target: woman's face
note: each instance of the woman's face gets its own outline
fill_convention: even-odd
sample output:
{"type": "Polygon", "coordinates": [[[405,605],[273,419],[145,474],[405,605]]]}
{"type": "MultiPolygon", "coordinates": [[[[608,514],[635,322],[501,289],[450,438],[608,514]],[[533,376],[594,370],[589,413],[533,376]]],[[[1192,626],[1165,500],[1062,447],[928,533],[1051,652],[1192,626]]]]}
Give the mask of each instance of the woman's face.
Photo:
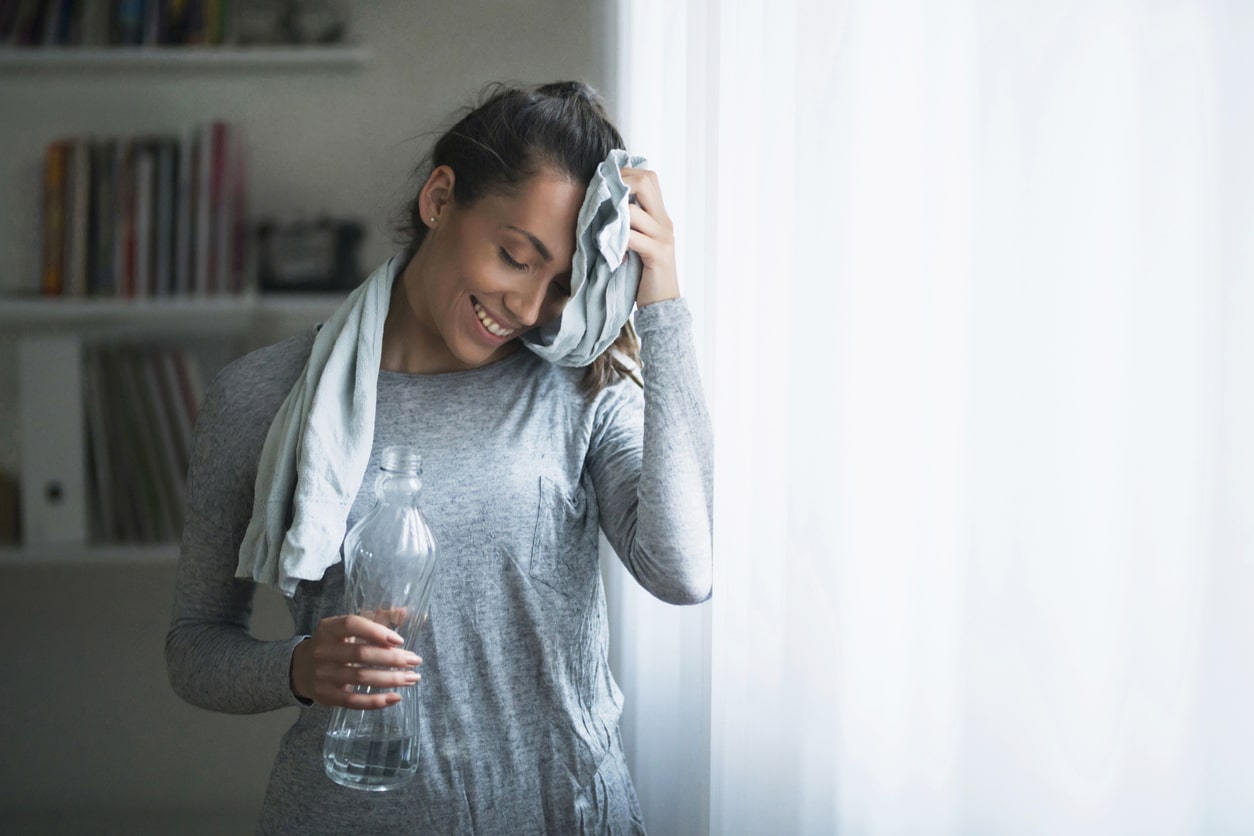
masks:
{"type": "Polygon", "coordinates": [[[571,264],[575,247],[576,222],[585,189],[562,174],[545,168],[510,195],[488,195],[468,207],[434,201],[427,217],[437,217],[406,275],[406,292],[429,352],[446,351],[444,370],[472,368],[495,362],[516,349],[516,338],[529,329],[558,318],[569,295],[571,264]]]}

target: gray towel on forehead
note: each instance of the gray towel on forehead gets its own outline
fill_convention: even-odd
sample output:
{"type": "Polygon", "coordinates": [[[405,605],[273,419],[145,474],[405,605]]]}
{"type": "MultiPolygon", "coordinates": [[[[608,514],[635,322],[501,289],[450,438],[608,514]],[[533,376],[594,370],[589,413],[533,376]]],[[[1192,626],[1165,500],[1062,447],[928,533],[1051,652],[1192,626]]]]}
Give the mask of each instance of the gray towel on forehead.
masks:
{"type": "Polygon", "coordinates": [[[558,365],[580,367],[589,365],[610,346],[631,315],[640,281],[642,266],[639,256],[628,250],[630,230],[629,191],[621,176],[622,167],[643,168],[647,165],[645,158],[632,156],[622,150],[614,150],[599,166],[589,185],[577,221],[576,249],[572,261],[571,295],[559,320],[523,334],[522,339],[528,348],[543,358],[558,365]]]}

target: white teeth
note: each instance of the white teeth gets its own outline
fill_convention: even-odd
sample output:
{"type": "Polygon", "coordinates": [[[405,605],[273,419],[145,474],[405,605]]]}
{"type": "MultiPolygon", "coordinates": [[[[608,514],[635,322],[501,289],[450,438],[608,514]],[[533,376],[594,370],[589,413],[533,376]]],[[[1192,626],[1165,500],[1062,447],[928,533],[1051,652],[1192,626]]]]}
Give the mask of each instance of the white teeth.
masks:
{"type": "Polygon", "coordinates": [[[488,331],[494,335],[500,337],[504,337],[513,333],[513,329],[507,329],[502,327],[491,318],[481,306],[478,302],[474,302],[474,309],[478,317],[488,331]]]}

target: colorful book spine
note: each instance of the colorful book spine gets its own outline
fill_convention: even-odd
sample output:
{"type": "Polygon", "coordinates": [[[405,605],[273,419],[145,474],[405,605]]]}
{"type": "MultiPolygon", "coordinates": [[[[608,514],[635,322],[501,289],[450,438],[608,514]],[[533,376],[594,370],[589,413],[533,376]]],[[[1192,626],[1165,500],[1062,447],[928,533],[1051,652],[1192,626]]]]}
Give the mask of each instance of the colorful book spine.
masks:
{"type": "Polygon", "coordinates": [[[70,144],[66,229],[65,292],[75,296],[85,296],[88,291],[88,243],[90,219],[90,142],[86,140],[76,140],[70,144]]]}
{"type": "Polygon", "coordinates": [[[231,135],[225,122],[217,121],[211,125],[213,154],[211,178],[211,198],[212,228],[210,238],[210,257],[211,289],[220,294],[230,289],[228,277],[230,258],[230,225],[231,205],[229,186],[229,150],[231,135]]]}
{"type": "Polygon", "coordinates": [[[113,140],[104,140],[96,144],[93,159],[93,207],[95,219],[92,232],[92,265],[89,294],[106,296],[114,293],[114,260],[115,238],[114,229],[117,210],[116,185],[116,170],[117,142],[113,140]]]}
{"type": "Polygon", "coordinates": [[[144,42],[146,15],[146,0],[116,0],[113,30],[113,43],[120,45],[140,45],[144,42]]]}
{"type": "Polygon", "coordinates": [[[126,297],[160,297],[238,293],[244,288],[248,238],[244,146],[232,125],[217,119],[194,127],[181,137],[161,136],[124,139],[64,139],[48,144],[44,154],[41,215],[42,233],[39,290],[46,295],[112,295],[126,297]]]}
{"type": "Polygon", "coordinates": [[[67,142],[57,140],[46,148],[44,171],[44,207],[43,268],[41,282],[41,292],[46,295],[61,295],[63,288],[65,222],[65,188],[67,153],[67,142]]]}

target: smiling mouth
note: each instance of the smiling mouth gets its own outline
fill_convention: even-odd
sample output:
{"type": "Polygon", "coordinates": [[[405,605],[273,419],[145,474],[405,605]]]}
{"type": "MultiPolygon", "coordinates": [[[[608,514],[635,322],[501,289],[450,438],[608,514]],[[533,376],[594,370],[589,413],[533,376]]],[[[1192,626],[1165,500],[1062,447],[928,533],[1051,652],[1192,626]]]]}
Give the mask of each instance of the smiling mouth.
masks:
{"type": "Polygon", "coordinates": [[[502,326],[495,321],[476,300],[472,296],[472,301],[475,312],[480,321],[489,332],[495,336],[500,337],[507,337],[514,333],[514,329],[509,329],[502,326]]]}

